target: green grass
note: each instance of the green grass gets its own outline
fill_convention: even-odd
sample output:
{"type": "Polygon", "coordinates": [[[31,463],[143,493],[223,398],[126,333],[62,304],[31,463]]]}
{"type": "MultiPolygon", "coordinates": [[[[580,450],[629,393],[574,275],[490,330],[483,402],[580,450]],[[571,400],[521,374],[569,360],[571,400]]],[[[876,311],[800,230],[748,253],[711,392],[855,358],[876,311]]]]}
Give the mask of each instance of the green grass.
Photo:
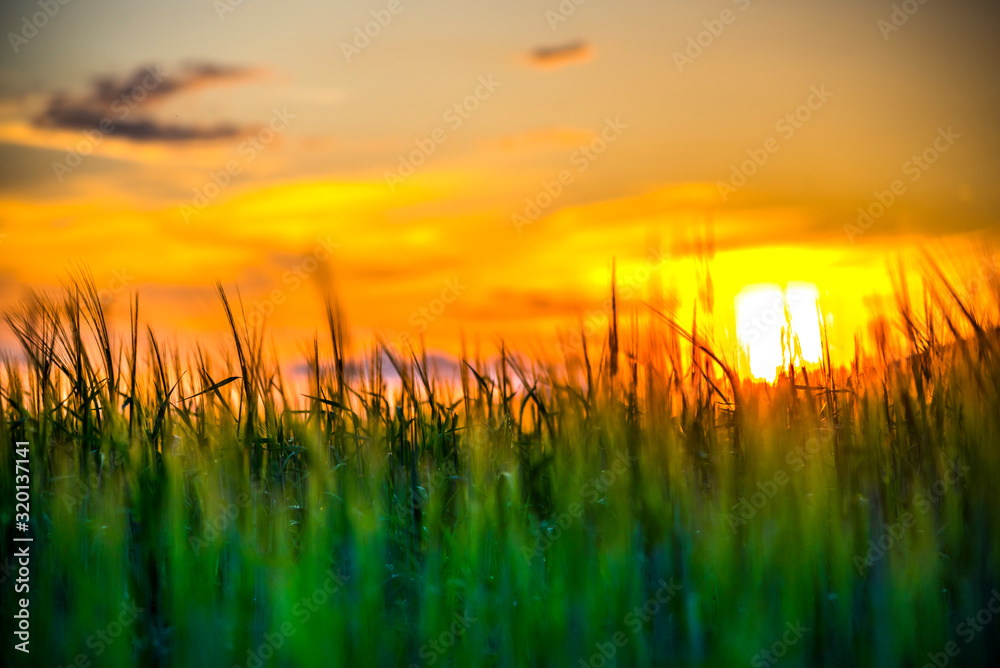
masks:
{"type": "MultiPolygon", "coordinates": [[[[784,666],[832,665],[922,666],[951,648],[960,652],[949,665],[985,665],[1000,649],[1000,618],[987,607],[1000,583],[1000,509],[992,494],[1000,478],[1000,338],[992,321],[943,296],[923,321],[903,302],[898,349],[890,341],[845,369],[788,369],[773,386],[737,378],[712,348],[665,316],[620,333],[615,313],[605,341],[580,347],[558,364],[499,351],[494,362],[463,359],[461,381],[435,377],[420,350],[407,358],[387,350],[403,381],[394,386],[383,373],[381,349],[349,358],[338,309],[328,307],[329,344],[314,342],[307,390],[285,381],[259,333],[245,331],[239,311],[219,289],[233,334],[232,358],[214,360],[204,351],[171,351],[139,325],[138,300],[125,337],[109,333],[93,283],[84,277],[58,304],[38,297],[7,318],[23,346],[24,360],[9,359],[0,381],[0,490],[4,564],[12,566],[15,440],[31,442],[31,655],[21,655],[5,633],[4,665],[69,666],[690,666],[771,665],[771,650],[784,666]],[[960,624],[984,609],[991,619],[979,632],[960,624]]],[[[3,623],[14,617],[16,567],[3,577],[3,623]]]]}

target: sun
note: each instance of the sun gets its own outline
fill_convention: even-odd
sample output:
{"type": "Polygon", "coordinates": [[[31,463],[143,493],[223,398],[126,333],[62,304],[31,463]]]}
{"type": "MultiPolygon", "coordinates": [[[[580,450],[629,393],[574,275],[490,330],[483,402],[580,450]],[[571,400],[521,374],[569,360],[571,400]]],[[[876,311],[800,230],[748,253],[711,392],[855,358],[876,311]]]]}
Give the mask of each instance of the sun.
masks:
{"type": "Polygon", "coordinates": [[[796,358],[796,362],[818,363],[822,356],[822,348],[817,308],[819,292],[815,284],[802,282],[789,282],[784,290],[777,284],[760,284],[745,286],[734,299],[738,340],[747,353],[751,376],[773,381],[777,374],[777,369],[787,362],[788,350],[782,348],[782,329],[790,324],[793,340],[797,340],[801,353],[801,358],[796,358]]]}

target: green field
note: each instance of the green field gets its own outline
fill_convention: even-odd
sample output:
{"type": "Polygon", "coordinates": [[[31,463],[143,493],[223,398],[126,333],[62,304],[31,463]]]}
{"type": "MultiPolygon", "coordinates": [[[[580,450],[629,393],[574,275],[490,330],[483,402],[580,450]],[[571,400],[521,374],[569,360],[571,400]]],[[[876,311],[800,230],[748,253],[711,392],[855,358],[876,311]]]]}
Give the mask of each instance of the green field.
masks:
{"type": "Polygon", "coordinates": [[[988,665],[1000,652],[1000,510],[993,496],[1000,477],[1000,335],[991,316],[973,312],[943,285],[931,288],[928,308],[901,302],[888,338],[844,368],[788,368],[773,385],[739,378],[722,360],[734,357],[652,310],[635,328],[613,313],[607,334],[570,347],[561,362],[530,358],[498,346],[488,359],[463,358],[460,374],[436,373],[422,350],[348,350],[338,309],[330,305],[302,385],[283,377],[264,335],[244,328],[240,305],[219,295],[233,334],[228,357],[209,350],[174,351],[142,324],[141,303],[134,301],[131,331],[109,332],[94,285],[84,279],[55,301],[39,298],[6,317],[23,349],[7,360],[0,378],[0,517],[2,521],[4,666],[280,666],[861,666],[988,665]],[[30,535],[15,526],[16,446],[29,442],[30,535]],[[30,655],[19,652],[10,628],[23,596],[30,597],[30,655]],[[16,536],[31,535],[30,592],[17,594],[16,536]]]}

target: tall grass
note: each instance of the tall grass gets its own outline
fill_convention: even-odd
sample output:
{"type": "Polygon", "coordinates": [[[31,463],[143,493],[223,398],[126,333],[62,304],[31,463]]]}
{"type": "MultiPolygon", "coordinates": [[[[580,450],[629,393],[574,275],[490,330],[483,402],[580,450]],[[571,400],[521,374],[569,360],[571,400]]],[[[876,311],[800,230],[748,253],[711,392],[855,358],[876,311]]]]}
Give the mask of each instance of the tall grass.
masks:
{"type": "Polygon", "coordinates": [[[285,380],[260,331],[246,327],[239,304],[218,288],[236,356],[218,360],[202,349],[172,350],[141,324],[138,299],[130,304],[131,328],[123,337],[110,333],[93,282],[82,274],[58,302],[37,294],[6,319],[22,348],[0,375],[0,433],[5,625],[12,618],[13,442],[31,442],[33,548],[30,658],[13,651],[8,633],[3,655],[26,666],[473,666],[842,665],[923,666],[955,641],[958,665],[985,665],[1000,649],[1000,619],[967,636],[964,619],[985,609],[1000,584],[1000,510],[992,495],[1000,474],[1000,340],[994,321],[966,304],[941,274],[929,281],[922,315],[901,290],[896,328],[883,327],[877,348],[859,352],[850,367],[787,368],[772,385],[741,379],[704,337],[656,307],[642,324],[621,325],[616,305],[606,337],[568,346],[561,362],[525,358],[502,346],[491,362],[464,356],[455,379],[433,373],[424,350],[400,351],[382,345],[350,356],[338,306],[327,306],[328,344],[312,341],[307,389],[285,380]]]}

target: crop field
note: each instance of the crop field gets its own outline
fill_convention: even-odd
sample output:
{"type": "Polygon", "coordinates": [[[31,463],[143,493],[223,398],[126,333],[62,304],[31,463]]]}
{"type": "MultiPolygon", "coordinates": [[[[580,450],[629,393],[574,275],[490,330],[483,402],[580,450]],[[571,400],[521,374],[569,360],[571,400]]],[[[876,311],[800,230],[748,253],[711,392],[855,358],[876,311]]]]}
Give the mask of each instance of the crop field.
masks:
{"type": "Polygon", "coordinates": [[[999,0],[782,2],[762,0],[170,0],[3,0],[0,20],[0,668],[993,668],[1000,654],[1000,33],[999,0]]]}
{"type": "Polygon", "coordinates": [[[612,312],[606,332],[566,347],[557,361],[498,347],[486,358],[464,356],[455,372],[440,370],[421,348],[351,347],[338,304],[327,304],[323,335],[310,343],[306,381],[286,379],[261,330],[247,326],[241,304],[219,286],[218,309],[233,334],[228,352],[174,349],[143,325],[142,304],[134,298],[130,331],[111,331],[93,283],[84,277],[56,298],[38,295],[5,317],[23,349],[5,362],[0,382],[3,622],[18,624],[19,549],[30,549],[30,664],[14,650],[17,627],[5,633],[3,665],[184,667],[275,666],[903,666],[988,665],[1000,652],[1000,512],[994,496],[1000,476],[1000,339],[993,310],[972,307],[942,279],[928,280],[923,305],[901,298],[876,347],[860,348],[851,364],[798,366],[793,356],[773,384],[742,377],[726,360],[734,357],[654,305],[639,319],[612,312]]]}

